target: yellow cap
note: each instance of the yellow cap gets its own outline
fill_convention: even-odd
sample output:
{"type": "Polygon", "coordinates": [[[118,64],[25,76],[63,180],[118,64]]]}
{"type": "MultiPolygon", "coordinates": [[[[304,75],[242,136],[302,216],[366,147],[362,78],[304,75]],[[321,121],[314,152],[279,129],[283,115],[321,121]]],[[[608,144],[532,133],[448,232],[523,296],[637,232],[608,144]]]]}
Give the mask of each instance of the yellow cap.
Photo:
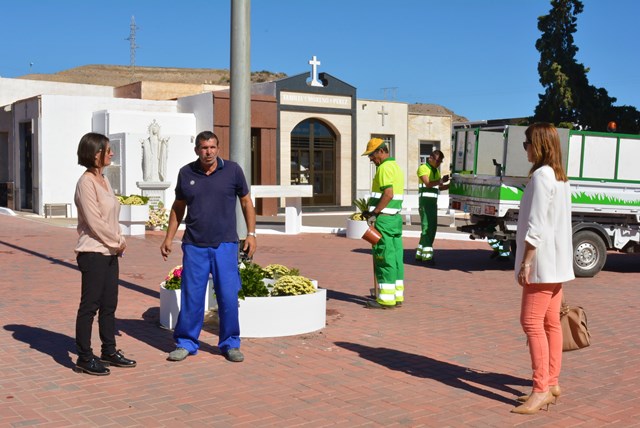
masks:
{"type": "Polygon", "coordinates": [[[380,138],[371,138],[368,143],[365,152],[361,155],[363,156],[367,156],[369,155],[381,146],[383,145],[384,141],[380,138]]]}

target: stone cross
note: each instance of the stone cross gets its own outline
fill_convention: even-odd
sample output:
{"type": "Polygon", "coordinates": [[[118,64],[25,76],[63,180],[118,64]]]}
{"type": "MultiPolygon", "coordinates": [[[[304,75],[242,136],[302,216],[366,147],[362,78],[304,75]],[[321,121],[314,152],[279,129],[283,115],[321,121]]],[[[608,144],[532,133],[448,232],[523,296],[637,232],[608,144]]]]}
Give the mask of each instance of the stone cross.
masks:
{"type": "Polygon", "coordinates": [[[382,106],[381,109],[377,114],[381,115],[382,122],[382,126],[384,126],[384,122],[385,116],[389,114],[390,113],[386,112],[385,113],[384,106],[382,106]]]}
{"type": "Polygon", "coordinates": [[[312,71],[311,75],[312,79],[310,83],[311,86],[322,87],[323,87],[323,83],[318,80],[317,71],[318,66],[321,65],[321,62],[317,60],[316,56],[314,55],[310,61],[308,62],[312,67],[312,71]]]}
{"type": "Polygon", "coordinates": [[[426,123],[428,127],[428,132],[431,133],[431,125],[434,123],[428,119],[426,123]]]}

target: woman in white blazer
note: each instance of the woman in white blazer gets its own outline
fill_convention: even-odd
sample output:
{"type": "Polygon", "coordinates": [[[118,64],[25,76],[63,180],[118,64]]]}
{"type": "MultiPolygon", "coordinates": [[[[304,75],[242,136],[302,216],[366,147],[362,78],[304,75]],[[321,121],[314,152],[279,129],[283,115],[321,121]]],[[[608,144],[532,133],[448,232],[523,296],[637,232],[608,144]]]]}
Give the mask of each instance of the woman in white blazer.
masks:
{"type": "Polygon", "coordinates": [[[571,194],[567,176],[563,168],[559,136],[554,126],[546,123],[537,123],[528,127],[525,133],[526,140],[523,144],[529,160],[533,165],[530,171],[530,180],[525,189],[520,206],[516,239],[516,279],[522,290],[521,314],[520,321],[528,340],[533,372],[533,392],[528,396],[520,397],[519,401],[526,401],[511,411],[515,413],[533,414],[556,399],[560,394],[559,379],[562,356],[562,333],[559,314],[562,298],[562,283],[574,279],[572,252],[571,194]]]}

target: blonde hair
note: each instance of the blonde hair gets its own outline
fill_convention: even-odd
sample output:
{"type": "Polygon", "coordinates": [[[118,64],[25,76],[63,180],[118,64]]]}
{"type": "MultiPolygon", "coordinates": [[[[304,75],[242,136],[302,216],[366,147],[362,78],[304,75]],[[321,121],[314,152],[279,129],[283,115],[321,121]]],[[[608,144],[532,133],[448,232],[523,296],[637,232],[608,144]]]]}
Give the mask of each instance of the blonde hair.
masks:
{"type": "Polygon", "coordinates": [[[536,123],[529,126],[525,132],[527,143],[532,144],[533,165],[530,171],[530,176],[536,170],[542,166],[547,165],[551,167],[555,174],[556,180],[565,182],[569,180],[562,164],[562,155],[560,145],[560,139],[557,131],[555,127],[548,123],[536,123]]]}

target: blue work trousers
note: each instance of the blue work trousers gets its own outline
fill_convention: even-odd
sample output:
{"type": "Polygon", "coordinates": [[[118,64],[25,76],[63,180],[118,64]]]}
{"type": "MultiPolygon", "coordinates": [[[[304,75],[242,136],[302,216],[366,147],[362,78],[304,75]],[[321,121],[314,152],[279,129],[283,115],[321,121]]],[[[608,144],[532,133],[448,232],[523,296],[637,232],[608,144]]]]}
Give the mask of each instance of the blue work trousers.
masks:
{"type": "Polygon", "coordinates": [[[226,352],[229,348],[240,348],[240,331],[238,313],[238,293],[241,287],[238,264],[238,242],[220,244],[218,247],[200,247],[189,244],[182,244],[183,256],[183,270],[181,284],[181,310],[179,314],[174,332],[174,338],[177,346],[185,349],[191,354],[196,354],[199,347],[199,336],[203,326],[205,297],[209,275],[212,276],[218,306],[219,324],[219,337],[218,346],[221,352],[226,352]]]}

